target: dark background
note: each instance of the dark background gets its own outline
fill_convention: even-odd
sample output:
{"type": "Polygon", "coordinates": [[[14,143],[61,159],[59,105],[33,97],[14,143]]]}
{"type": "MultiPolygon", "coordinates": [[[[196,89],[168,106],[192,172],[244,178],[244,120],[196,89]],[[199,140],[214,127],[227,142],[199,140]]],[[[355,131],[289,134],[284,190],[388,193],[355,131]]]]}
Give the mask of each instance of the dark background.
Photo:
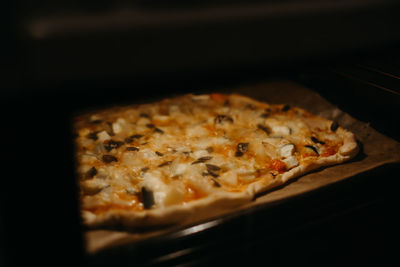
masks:
{"type": "Polygon", "coordinates": [[[196,265],[230,263],[268,263],[272,265],[397,265],[395,243],[398,236],[396,214],[397,206],[398,166],[385,166],[351,180],[268,209],[255,211],[236,218],[227,218],[224,222],[201,233],[187,236],[178,233],[92,257],[85,257],[79,221],[76,185],[73,179],[74,171],[71,119],[73,115],[87,109],[122,103],[150,101],[180,93],[217,91],[245,84],[284,79],[298,82],[318,92],[345,111],[399,141],[400,71],[398,26],[400,6],[396,1],[248,1],[232,0],[206,1],[90,1],[21,1],[6,3],[3,10],[1,78],[1,113],[3,149],[0,218],[0,265],[18,265],[22,263],[74,264],[78,263],[93,264],[117,262],[130,265],[155,264],[192,264],[196,265]]]}

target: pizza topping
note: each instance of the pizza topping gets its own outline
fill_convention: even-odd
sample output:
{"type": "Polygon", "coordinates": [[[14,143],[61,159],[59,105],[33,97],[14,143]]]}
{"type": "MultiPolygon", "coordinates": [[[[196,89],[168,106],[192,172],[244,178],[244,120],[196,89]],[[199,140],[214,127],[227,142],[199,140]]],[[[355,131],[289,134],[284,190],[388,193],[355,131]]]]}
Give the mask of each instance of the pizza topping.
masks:
{"type": "Polygon", "coordinates": [[[87,180],[83,183],[81,184],[83,190],[86,195],[91,195],[89,196],[95,195],[99,193],[107,188],[110,188],[110,186],[107,182],[97,179],[93,179],[91,180],[87,180]]]}
{"type": "Polygon", "coordinates": [[[268,135],[272,132],[271,131],[268,126],[264,126],[264,125],[259,124],[258,123],[257,128],[263,131],[268,135]]]}
{"type": "Polygon", "coordinates": [[[221,168],[215,165],[211,164],[206,164],[207,172],[203,174],[214,176],[213,177],[215,178],[219,176],[219,172],[221,169],[221,168]]]}
{"type": "Polygon", "coordinates": [[[270,108],[266,108],[264,112],[260,115],[260,117],[265,118],[269,117],[270,116],[272,111],[271,110],[270,108]]]}
{"type": "Polygon", "coordinates": [[[128,187],[130,188],[126,188],[125,191],[127,194],[135,196],[138,195],[139,191],[136,189],[132,187],[128,187]]]}
{"type": "Polygon", "coordinates": [[[102,122],[102,120],[100,119],[97,119],[90,121],[90,123],[95,124],[101,124],[102,122]]]}
{"type": "Polygon", "coordinates": [[[239,143],[237,146],[237,151],[239,151],[243,153],[248,151],[249,143],[239,143]]]}
{"type": "Polygon", "coordinates": [[[293,155],[295,151],[295,146],[293,144],[289,143],[290,144],[286,144],[281,147],[280,151],[280,155],[283,157],[289,157],[293,155]]]}
{"type": "Polygon", "coordinates": [[[282,112],[286,112],[287,111],[291,108],[290,105],[287,104],[282,107],[282,112]]]}
{"type": "Polygon", "coordinates": [[[291,156],[283,160],[282,161],[286,164],[286,168],[289,169],[290,169],[299,165],[298,161],[295,156],[291,156]]]}
{"type": "Polygon", "coordinates": [[[126,147],[126,150],[129,151],[139,151],[139,148],[135,147],[126,147]]]}
{"type": "Polygon", "coordinates": [[[150,118],[150,115],[146,113],[140,113],[139,117],[144,118],[150,118]]]}
{"type": "Polygon", "coordinates": [[[221,187],[221,184],[213,178],[211,178],[212,181],[214,186],[219,187],[221,187]]]}
{"type": "Polygon", "coordinates": [[[326,157],[336,154],[336,150],[332,148],[327,148],[321,155],[322,157],[326,157]]]}
{"type": "Polygon", "coordinates": [[[97,155],[105,152],[106,150],[103,144],[104,143],[99,143],[93,148],[92,152],[97,155]]]}
{"type": "Polygon", "coordinates": [[[214,152],[214,151],[213,147],[207,147],[206,150],[209,154],[210,153],[214,152]]]}
{"type": "Polygon", "coordinates": [[[111,126],[113,133],[118,134],[122,132],[123,131],[123,127],[126,123],[126,121],[124,119],[120,118],[118,118],[116,122],[112,123],[112,128],[111,126]]]}
{"type": "Polygon", "coordinates": [[[106,140],[104,146],[104,147],[108,152],[112,150],[112,149],[116,149],[123,145],[124,143],[125,142],[110,140],[106,140]]]}
{"type": "Polygon", "coordinates": [[[133,138],[129,137],[128,137],[124,139],[124,142],[128,144],[133,142],[133,138]]]}
{"type": "Polygon", "coordinates": [[[153,117],[153,121],[157,123],[166,123],[170,120],[170,116],[168,114],[169,112],[170,111],[162,109],[164,110],[160,110],[160,113],[165,113],[165,115],[156,115],[153,117]]]}
{"type": "Polygon", "coordinates": [[[223,94],[217,93],[212,93],[211,95],[210,93],[210,98],[215,101],[219,102],[223,102],[224,104],[225,105],[226,105],[226,101],[228,101],[230,100],[227,100],[227,96],[223,94]]]}
{"type": "Polygon", "coordinates": [[[215,178],[216,178],[220,175],[218,173],[211,171],[204,171],[202,174],[202,176],[207,176],[209,175],[215,178]]]}
{"type": "Polygon", "coordinates": [[[333,133],[334,132],[338,129],[339,125],[336,121],[333,121],[331,125],[330,124],[330,129],[333,133]]]}
{"type": "MultiPolygon", "coordinates": [[[[154,160],[158,159],[158,157],[156,153],[152,150],[148,148],[143,148],[145,149],[140,150],[140,156],[146,160],[154,160]]],[[[143,145],[145,144],[140,144],[143,145]]]]}
{"type": "Polygon", "coordinates": [[[166,161],[158,165],[158,167],[162,167],[170,165],[172,162],[173,161],[166,161]]]}
{"type": "Polygon", "coordinates": [[[155,151],[156,154],[161,157],[165,155],[164,154],[158,151],[155,151]]]}
{"type": "Polygon", "coordinates": [[[133,134],[135,135],[131,135],[130,138],[135,139],[139,139],[143,137],[143,135],[139,134],[133,134]]]}
{"type": "Polygon", "coordinates": [[[316,155],[319,156],[319,152],[318,152],[317,148],[311,145],[305,145],[305,147],[310,149],[315,152],[316,155]]]}
{"type": "Polygon", "coordinates": [[[237,149],[234,156],[239,157],[243,155],[243,153],[247,152],[249,147],[249,143],[240,143],[237,145],[237,149]]]}
{"type": "Polygon", "coordinates": [[[176,181],[172,181],[174,182],[171,182],[169,187],[163,200],[163,204],[166,206],[182,203],[184,200],[186,194],[186,190],[185,186],[182,182],[176,181]]]}
{"type": "Polygon", "coordinates": [[[284,172],[286,169],[286,163],[278,159],[273,159],[275,160],[272,160],[270,164],[270,168],[279,172],[280,173],[284,172]]]}
{"type": "Polygon", "coordinates": [[[184,174],[187,168],[187,164],[181,163],[176,163],[171,166],[171,177],[174,177],[179,176],[184,174]]]}
{"type": "Polygon", "coordinates": [[[111,136],[115,136],[115,134],[112,126],[112,122],[107,121],[106,124],[108,126],[109,130],[106,132],[111,136]]]}
{"type": "Polygon", "coordinates": [[[203,163],[213,158],[211,157],[213,156],[207,156],[199,158],[197,160],[191,163],[192,165],[200,163],[203,163]]]}
{"type": "Polygon", "coordinates": [[[98,139],[97,133],[99,132],[97,131],[93,132],[92,132],[87,135],[87,139],[88,138],[95,141],[98,139]]]}
{"type": "Polygon", "coordinates": [[[184,200],[186,188],[184,183],[180,180],[173,180],[167,183],[162,177],[163,175],[161,171],[153,171],[145,174],[143,180],[140,184],[142,192],[141,199],[145,208],[148,209],[154,206],[159,207],[167,206],[183,202],[184,200]],[[147,192],[149,195],[149,199],[146,199],[147,192]],[[143,194],[143,187],[146,192],[143,194]]]}
{"type": "Polygon", "coordinates": [[[139,139],[143,137],[144,136],[139,134],[135,134],[130,136],[126,138],[125,137],[125,142],[128,143],[132,143],[135,139],[139,139]]]}
{"type": "Polygon", "coordinates": [[[207,170],[210,171],[217,171],[221,170],[221,168],[215,165],[211,164],[206,164],[207,170]]]}
{"type": "Polygon", "coordinates": [[[154,198],[153,191],[150,191],[152,190],[145,188],[147,187],[142,187],[141,192],[142,199],[143,205],[145,209],[151,209],[154,205],[155,203],[154,198]]]}
{"type": "Polygon", "coordinates": [[[86,173],[85,177],[88,178],[93,178],[97,173],[97,169],[94,167],[93,167],[89,169],[86,173]]]}
{"type": "Polygon", "coordinates": [[[99,142],[103,142],[103,141],[111,139],[110,135],[105,131],[102,131],[97,134],[97,135],[99,142]]]}
{"type": "Polygon", "coordinates": [[[241,182],[248,183],[252,181],[256,178],[257,171],[252,168],[248,167],[241,167],[237,169],[237,173],[238,177],[241,182]]]}
{"type": "Polygon", "coordinates": [[[218,178],[222,183],[232,187],[237,185],[238,183],[237,173],[236,172],[231,170],[224,173],[218,178]]]}
{"type": "Polygon", "coordinates": [[[207,169],[208,173],[213,176],[216,177],[219,175],[219,171],[222,169],[220,167],[212,164],[205,164],[207,169]]]}
{"type": "Polygon", "coordinates": [[[108,155],[103,155],[102,158],[103,162],[108,163],[115,162],[119,161],[118,160],[115,156],[111,155],[106,154],[108,155]]]}
{"type": "Polygon", "coordinates": [[[290,127],[283,125],[276,125],[272,127],[272,132],[275,134],[270,137],[277,137],[281,138],[283,136],[290,135],[292,133],[292,129],[290,127]]]}
{"type": "Polygon", "coordinates": [[[320,144],[325,145],[325,142],[323,141],[318,140],[316,137],[312,136],[311,139],[314,143],[316,143],[320,144]]]}
{"type": "Polygon", "coordinates": [[[241,157],[243,154],[243,152],[237,151],[235,153],[235,157],[241,157]]]}
{"type": "Polygon", "coordinates": [[[155,132],[162,134],[165,132],[159,128],[156,127],[154,130],[155,130],[155,132]]]}
{"type": "Polygon", "coordinates": [[[225,115],[217,115],[214,120],[214,123],[219,124],[226,122],[233,123],[233,118],[229,116],[225,115]]]}

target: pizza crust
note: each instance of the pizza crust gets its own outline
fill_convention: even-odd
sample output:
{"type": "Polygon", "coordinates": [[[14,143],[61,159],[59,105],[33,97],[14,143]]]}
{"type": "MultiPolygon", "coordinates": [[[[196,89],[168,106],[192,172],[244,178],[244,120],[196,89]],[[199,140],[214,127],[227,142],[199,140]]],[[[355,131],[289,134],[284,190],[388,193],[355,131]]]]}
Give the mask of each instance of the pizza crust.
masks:
{"type": "Polygon", "coordinates": [[[252,197],[248,192],[236,193],[237,194],[225,192],[227,193],[221,193],[190,202],[184,205],[175,205],[159,209],[149,210],[138,212],[132,212],[124,210],[111,210],[98,215],[88,211],[83,211],[82,216],[85,225],[89,226],[90,228],[107,227],[119,227],[128,228],[132,230],[138,229],[143,230],[143,229],[148,230],[152,228],[171,225],[179,223],[193,216],[200,217],[206,216],[209,217],[216,213],[228,210],[246,203],[250,201],[252,197]]]}
{"type": "Polygon", "coordinates": [[[349,159],[353,157],[358,153],[359,149],[356,139],[353,133],[347,131],[340,127],[339,131],[343,137],[344,142],[342,146],[339,151],[339,155],[343,157],[343,160],[349,159]]]}

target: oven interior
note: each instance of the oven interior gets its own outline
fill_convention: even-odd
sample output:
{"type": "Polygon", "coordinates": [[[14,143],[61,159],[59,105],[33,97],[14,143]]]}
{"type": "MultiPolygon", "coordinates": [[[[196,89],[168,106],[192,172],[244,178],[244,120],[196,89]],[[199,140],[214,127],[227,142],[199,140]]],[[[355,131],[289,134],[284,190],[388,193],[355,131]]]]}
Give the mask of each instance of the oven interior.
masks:
{"type": "Polygon", "coordinates": [[[82,111],[119,104],[148,102],[177,94],[226,91],[235,86],[280,80],[293,81],[312,89],[346,112],[395,140],[400,141],[400,61],[398,28],[400,5],[393,1],[261,1],[220,0],[216,2],[150,1],[85,1],[40,1],[34,4],[25,0],[6,4],[6,22],[1,108],[3,123],[4,168],[0,210],[0,265],[16,265],[29,262],[99,265],[103,264],[160,265],[193,265],[267,262],[274,265],[297,265],[390,264],[398,261],[394,244],[398,239],[398,221],[396,214],[399,164],[385,165],[342,182],[266,209],[260,209],[187,228],[136,244],[132,244],[87,256],[78,209],[78,192],[74,178],[73,138],[71,127],[72,116],[82,111]]]}

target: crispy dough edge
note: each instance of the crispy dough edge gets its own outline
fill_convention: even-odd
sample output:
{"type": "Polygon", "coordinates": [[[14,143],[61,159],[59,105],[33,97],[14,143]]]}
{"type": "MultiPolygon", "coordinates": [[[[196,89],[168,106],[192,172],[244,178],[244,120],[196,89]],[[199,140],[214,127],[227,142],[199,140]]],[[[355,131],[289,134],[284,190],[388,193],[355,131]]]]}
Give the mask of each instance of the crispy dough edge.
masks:
{"type": "MultiPolygon", "coordinates": [[[[290,180],[298,177],[318,168],[338,164],[353,158],[358,153],[359,148],[356,140],[354,134],[340,127],[335,131],[343,140],[343,144],[335,155],[318,159],[308,164],[301,164],[282,174],[273,179],[261,179],[249,185],[246,190],[240,193],[222,192],[194,201],[181,205],[175,205],[159,209],[149,210],[138,212],[133,212],[122,210],[111,210],[101,214],[97,215],[88,211],[81,211],[84,225],[90,228],[94,228],[120,225],[124,227],[136,228],[148,228],[166,225],[172,225],[183,221],[191,216],[202,217],[213,213],[208,211],[225,210],[242,205],[252,200],[255,195],[277,187],[286,183],[290,180]]],[[[242,95],[236,94],[231,94],[231,96],[254,103],[264,103],[242,95]]],[[[331,121],[315,115],[327,123],[331,121]]],[[[177,98],[188,97],[193,96],[189,94],[177,98]]]]}
{"type": "Polygon", "coordinates": [[[175,205],[163,208],[138,212],[133,212],[122,210],[111,210],[101,214],[97,215],[87,211],[83,211],[82,214],[83,220],[85,225],[91,228],[105,227],[119,225],[124,227],[137,228],[149,228],[159,226],[170,225],[182,222],[192,216],[201,217],[209,215],[219,211],[224,211],[251,201],[252,197],[245,191],[241,193],[220,192],[205,198],[190,202],[183,205],[175,205]]]}

